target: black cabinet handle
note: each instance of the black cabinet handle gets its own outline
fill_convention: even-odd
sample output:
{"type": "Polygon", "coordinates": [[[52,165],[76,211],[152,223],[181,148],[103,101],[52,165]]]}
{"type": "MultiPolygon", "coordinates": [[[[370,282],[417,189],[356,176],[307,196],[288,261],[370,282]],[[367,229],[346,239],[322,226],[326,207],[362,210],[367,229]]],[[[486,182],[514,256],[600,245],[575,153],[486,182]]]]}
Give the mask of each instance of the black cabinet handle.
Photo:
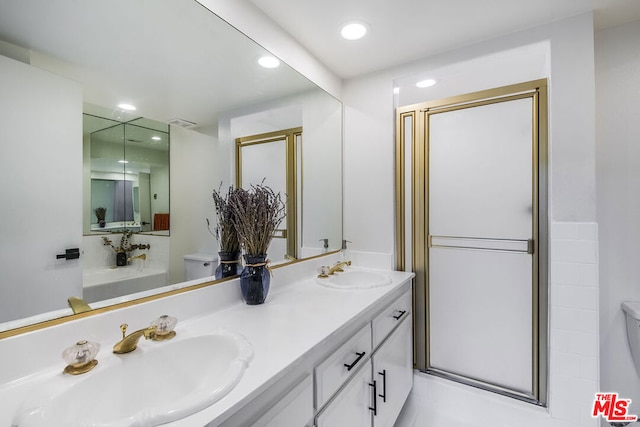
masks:
{"type": "Polygon", "coordinates": [[[357,357],[358,356],[351,364],[346,364],[345,362],[344,366],[347,368],[347,372],[348,371],[352,370],[359,361],[364,357],[366,353],[365,352],[361,352],[361,353],[356,352],[357,357]]]}
{"type": "Polygon", "coordinates": [[[377,416],[377,389],[376,382],[374,379],[373,384],[369,383],[369,386],[373,388],[373,407],[369,407],[369,410],[373,411],[373,415],[376,416],[377,416]]]}
{"type": "Polygon", "coordinates": [[[80,256],[79,248],[70,248],[72,249],[67,249],[65,250],[65,254],[58,254],[56,255],[56,259],[63,259],[67,260],[78,259],[80,256]]]}
{"type": "Polygon", "coordinates": [[[399,309],[398,312],[399,310],[399,314],[395,316],[392,317],[397,320],[398,320],[407,312],[404,310],[400,311],[399,309]]]}
{"type": "Polygon", "coordinates": [[[378,372],[379,375],[382,376],[383,381],[382,386],[383,389],[382,394],[377,395],[383,399],[383,403],[386,403],[386,370],[381,371],[383,372],[378,372]]]}

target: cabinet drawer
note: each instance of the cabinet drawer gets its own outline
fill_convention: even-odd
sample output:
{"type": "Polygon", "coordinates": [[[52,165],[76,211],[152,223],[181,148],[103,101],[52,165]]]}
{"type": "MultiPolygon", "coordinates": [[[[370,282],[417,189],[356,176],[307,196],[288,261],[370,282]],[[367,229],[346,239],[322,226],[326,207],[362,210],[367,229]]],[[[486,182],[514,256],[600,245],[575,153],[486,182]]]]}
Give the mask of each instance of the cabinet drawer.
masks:
{"type": "Polygon", "coordinates": [[[412,295],[410,291],[407,291],[392,303],[372,321],[373,335],[373,349],[377,348],[380,344],[389,334],[403,319],[411,314],[412,300],[412,295]]]}
{"type": "Polygon", "coordinates": [[[339,393],[334,400],[332,400],[316,418],[316,427],[370,427],[372,422],[372,417],[370,408],[372,404],[371,373],[371,361],[370,358],[348,383],[339,393]]]}
{"type": "Polygon", "coordinates": [[[369,359],[372,347],[371,344],[371,330],[370,325],[368,322],[360,331],[353,336],[323,362],[317,366],[315,370],[316,384],[316,409],[320,409],[326,402],[345,382],[354,373],[369,359]]]}

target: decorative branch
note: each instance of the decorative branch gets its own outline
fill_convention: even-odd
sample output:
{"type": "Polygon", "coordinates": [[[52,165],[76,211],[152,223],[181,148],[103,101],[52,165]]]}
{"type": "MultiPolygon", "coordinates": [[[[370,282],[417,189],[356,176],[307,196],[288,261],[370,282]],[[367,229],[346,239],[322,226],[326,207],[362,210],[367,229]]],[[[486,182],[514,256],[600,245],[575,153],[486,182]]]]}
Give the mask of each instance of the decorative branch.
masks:
{"type": "Polygon", "coordinates": [[[94,209],[95,214],[99,222],[100,221],[104,221],[106,216],[106,213],[107,209],[103,207],[98,207],[94,209]]]}
{"type": "MultiPolygon", "coordinates": [[[[113,246],[112,240],[105,236],[102,237],[103,241],[103,245],[111,247],[116,253],[125,252],[129,252],[135,249],[143,249],[142,247],[143,245],[131,245],[130,241],[131,235],[132,237],[133,231],[131,230],[127,230],[122,233],[122,236],[120,242],[120,246],[117,247],[113,246]]],[[[150,248],[150,245],[145,245],[148,248],[150,248]]]]}
{"type": "Polygon", "coordinates": [[[241,189],[236,189],[236,196],[229,201],[229,205],[234,213],[233,222],[242,246],[246,254],[253,255],[265,255],[274,233],[286,215],[286,209],[285,204],[282,200],[280,193],[276,193],[269,187],[262,184],[252,185],[249,190],[241,189]]]}
{"type": "MultiPolygon", "coordinates": [[[[221,193],[222,183],[219,189],[213,191],[213,195],[217,224],[215,228],[215,236],[219,243],[221,252],[234,253],[240,252],[240,245],[237,232],[234,223],[234,212],[230,205],[235,197],[237,197],[237,190],[230,186],[225,197],[221,193]]],[[[208,229],[211,232],[209,221],[207,218],[208,229]]]]}

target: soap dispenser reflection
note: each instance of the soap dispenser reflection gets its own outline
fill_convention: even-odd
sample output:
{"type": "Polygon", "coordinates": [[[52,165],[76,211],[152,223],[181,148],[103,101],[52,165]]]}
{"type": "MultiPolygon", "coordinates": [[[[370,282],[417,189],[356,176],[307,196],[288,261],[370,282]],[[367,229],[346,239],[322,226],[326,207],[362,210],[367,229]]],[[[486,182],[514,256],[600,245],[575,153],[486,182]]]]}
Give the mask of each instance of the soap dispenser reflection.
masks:
{"type": "Polygon", "coordinates": [[[351,261],[349,255],[347,247],[347,244],[353,242],[346,240],[342,240],[342,247],[340,253],[340,262],[344,262],[351,261]]]}
{"type": "Polygon", "coordinates": [[[324,239],[319,239],[319,241],[323,242],[323,246],[322,251],[323,254],[328,252],[329,245],[328,243],[329,239],[327,238],[322,238],[324,239]]]}

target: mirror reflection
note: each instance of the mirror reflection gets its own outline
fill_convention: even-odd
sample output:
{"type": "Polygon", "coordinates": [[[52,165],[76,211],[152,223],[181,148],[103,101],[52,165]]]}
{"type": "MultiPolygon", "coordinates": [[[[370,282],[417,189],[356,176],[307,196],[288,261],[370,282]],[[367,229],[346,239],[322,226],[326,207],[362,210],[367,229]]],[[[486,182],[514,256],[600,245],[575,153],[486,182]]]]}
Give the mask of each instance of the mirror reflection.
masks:
{"type": "Polygon", "coordinates": [[[237,169],[236,184],[238,188],[249,188],[253,185],[264,185],[269,187],[276,193],[285,195],[285,210],[286,214],[280,226],[276,231],[268,249],[269,256],[277,260],[297,259],[301,250],[297,244],[301,240],[302,222],[298,215],[298,206],[302,206],[302,190],[303,181],[301,170],[303,148],[302,144],[303,128],[296,128],[245,137],[236,139],[236,165],[237,169]]]}
{"type": "Polygon", "coordinates": [[[113,232],[129,230],[137,232],[169,231],[169,125],[144,118],[138,118],[125,122],[120,122],[84,112],[83,117],[83,132],[85,136],[84,155],[90,158],[90,209],[84,212],[86,224],[90,224],[90,229],[83,232],[113,232]]]}
{"type": "Polygon", "coordinates": [[[207,220],[216,221],[211,190],[236,184],[236,139],[291,128],[304,128],[303,149],[298,152],[297,187],[285,191],[297,193],[295,213],[287,222],[287,236],[296,236],[295,244],[280,250],[280,261],[304,258],[340,248],[342,233],[341,103],[285,64],[275,69],[260,68],[257,59],[270,53],[193,0],[138,2],[116,0],[102,4],[69,0],[25,0],[18,2],[0,0],[0,110],[8,113],[0,116],[4,159],[1,178],[13,185],[0,188],[0,196],[8,206],[21,207],[2,212],[0,254],[0,331],[72,314],[66,299],[75,296],[89,299],[93,309],[184,286],[188,266],[197,263],[195,283],[212,279],[203,264],[217,264],[217,241],[208,231],[207,220]],[[116,268],[118,248],[127,248],[124,266],[116,268]],[[116,106],[122,102],[134,103],[138,110],[132,113],[116,106]],[[79,247],[80,258],[66,258],[64,254],[79,247]],[[163,139],[155,145],[146,143],[156,135],[163,139]],[[116,36],[126,27],[126,37],[116,36]],[[110,285],[91,289],[91,284],[110,285]],[[116,271],[119,277],[104,277],[116,271]]]}

